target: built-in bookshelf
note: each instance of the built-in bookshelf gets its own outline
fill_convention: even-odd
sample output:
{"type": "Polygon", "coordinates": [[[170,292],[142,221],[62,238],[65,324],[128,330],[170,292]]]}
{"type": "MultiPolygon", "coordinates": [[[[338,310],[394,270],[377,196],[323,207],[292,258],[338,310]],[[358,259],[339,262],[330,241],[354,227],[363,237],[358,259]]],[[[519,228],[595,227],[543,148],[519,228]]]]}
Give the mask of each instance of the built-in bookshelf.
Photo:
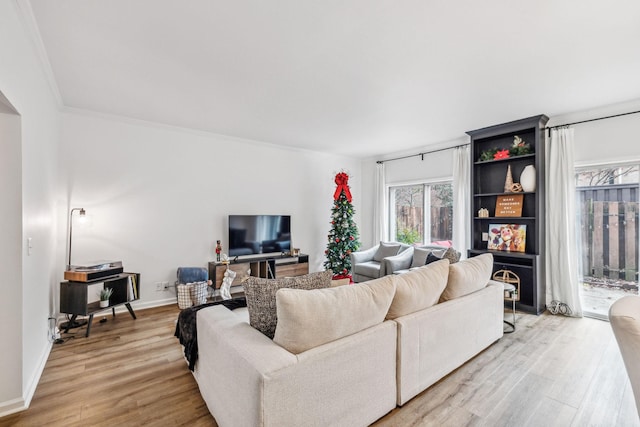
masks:
{"type": "Polygon", "coordinates": [[[520,293],[517,298],[517,309],[539,314],[545,310],[544,260],[545,215],[545,163],[544,128],[548,120],[548,116],[540,115],[524,119],[467,132],[471,139],[471,245],[469,257],[489,252],[494,255],[494,272],[508,269],[520,277],[520,293]],[[533,174],[531,182],[522,189],[521,178],[526,167],[528,174],[533,174]],[[517,242],[510,239],[517,235],[517,242]]]}

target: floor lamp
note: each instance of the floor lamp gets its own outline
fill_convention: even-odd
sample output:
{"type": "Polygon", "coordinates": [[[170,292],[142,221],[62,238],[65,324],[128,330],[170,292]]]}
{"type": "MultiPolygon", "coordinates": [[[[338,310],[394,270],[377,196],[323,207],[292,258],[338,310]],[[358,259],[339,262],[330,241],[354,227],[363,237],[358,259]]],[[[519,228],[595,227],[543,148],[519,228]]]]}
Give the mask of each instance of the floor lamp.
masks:
{"type": "Polygon", "coordinates": [[[68,256],[67,271],[72,267],[71,260],[72,235],[73,221],[73,212],[78,211],[81,219],[86,219],[86,212],[84,208],[71,208],[69,216],[69,228],[68,251],[68,256]]]}
{"type": "MultiPolygon", "coordinates": [[[[71,261],[72,234],[73,224],[73,216],[74,212],[78,211],[80,218],[84,220],[86,217],[86,212],[84,208],[71,208],[69,215],[69,234],[68,247],[67,270],[70,270],[72,266],[71,261]]],[[[77,319],[72,322],[70,321],[62,324],[60,328],[69,329],[76,328],[87,324],[87,321],[83,319],[77,319]]]]}

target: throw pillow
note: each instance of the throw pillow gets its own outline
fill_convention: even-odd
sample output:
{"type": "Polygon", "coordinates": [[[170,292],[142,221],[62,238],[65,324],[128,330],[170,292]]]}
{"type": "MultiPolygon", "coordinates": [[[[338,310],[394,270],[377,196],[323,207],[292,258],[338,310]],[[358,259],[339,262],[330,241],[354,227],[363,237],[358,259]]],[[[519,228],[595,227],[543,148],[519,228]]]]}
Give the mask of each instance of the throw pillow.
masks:
{"type": "Polygon", "coordinates": [[[440,299],[441,301],[445,301],[457,298],[471,293],[484,288],[487,284],[491,277],[493,266],[493,256],[489,253],[481,255],[464,260],[449,266],[449,276],[447,285],[440,299]]]}
{"type": "Polygon", "coordinates": [[[351,286],[342,286],[333,288],[312,290],[279,289],[276,296],[278,321],[273,341],[293,354],[298,354],[321,345],[355,333],[383,322],[390,306],[395,292],[395,285],[390,276],[351,286]]]}
{"type": "Polygon", "coordinates": [[[414,250],[412,262],[410,268],[420,267],[426,264],[427,257],[433,253],[433,249],[421,248],[415,248],[414,250]]]}
{"type": "Polygon", "coordinates": [[[456,263],[459,261],[461,256],[460,252],[457,251],[451,247],[448,247],[441,258],[444,259],[448,259],[451,265],[452,264],[456,263]]]}
{"type": "Polygon", "coordinates": [[[393,276],[396,286],[396,290],[392,303],[386,316],[387,319],[394,319],[432,306],[438,303],[440,297],[447,284],[447,280],[449,273],[449,261],[445,259],[434,262],[427,266],[421,267],[400,275],[393,276]]]}
{"type": "Polygon", "coordinates": [[[399,253],[400,245],[396,244],[380,242],[380,244],[374,255],[373,260],[379,262],[381,262],[384,258],[396,255],[399,253]]]}
{"type": "MultiPolygon", "coordinates": [[[[437,256],[432,253],[429,253],[426,258],[425,263],[424,265],[428,265],[434,262],[442,260],[443,259],[437,256]]],[[[449,261],[448,258],[447,261],[449,261]]]]}
{"type": "Polygon", "coordinates": [[[317,289],[330,287],[333,274],[331,270],[321,272],[313,273],[307,275],[278,279],[269,279],[259,278],[251,276],[243,283],[243,287],[247,303],[250,325],[261,332],[269,338],[273,338],[276,328],[277,323],[276,300],[276,292],[282,288],[309,289],[317,289]]]}
{"type": "Polygon", "coordinates": [[[181,310],[193,306],[193,303],[191,295],[191,290],[194,285],[180,284],[177,287],[177,295],[178,305],[181,310]]]}
{"type": "Polygon", "coordinates": [[[205,304],[207,301],[207,281],[202,281],[200,282],[194,282],[186,285],[191,285],[190,292],[191,298],[194,306],[205,304]]]}

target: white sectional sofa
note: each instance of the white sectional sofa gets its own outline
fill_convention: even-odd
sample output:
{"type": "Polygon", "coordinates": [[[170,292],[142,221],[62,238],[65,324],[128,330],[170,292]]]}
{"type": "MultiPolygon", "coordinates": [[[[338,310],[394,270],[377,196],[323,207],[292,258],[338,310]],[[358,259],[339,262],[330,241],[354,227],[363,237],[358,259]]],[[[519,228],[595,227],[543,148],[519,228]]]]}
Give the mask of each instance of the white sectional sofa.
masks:
{"type": "Polygon", "coordinates": [[[277,326],[273,340],[248,324],[246,309],[231,311],[220,305],[198,311],[197,323],[199,354],[194,373],[205,402],[220,426],[368,426],[398,405],[402,405],[503,336],[503,285],[490,281],[492,257],[488,254],[450,265],[444,260],[401,275],[394,275],[354,285],[312,290],[281,289],[276,292],[277,326]]]}

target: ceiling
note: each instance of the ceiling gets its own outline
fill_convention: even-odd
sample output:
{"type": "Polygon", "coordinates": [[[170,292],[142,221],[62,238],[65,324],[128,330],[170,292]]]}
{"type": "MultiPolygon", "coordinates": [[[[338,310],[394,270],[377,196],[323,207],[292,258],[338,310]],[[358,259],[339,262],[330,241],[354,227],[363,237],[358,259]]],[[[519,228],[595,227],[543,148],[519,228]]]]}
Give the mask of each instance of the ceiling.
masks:
{"type": "Polygon", "coordinates": [[[389,0],[186,0],[29,0],[64,106],[72,107],[270,143],[360,157],[373,157],[430,145],[439,145],[463,136],[465,131],[539,114],[560,115],[640,98],[640,3],[636,0],[542,0],[535,2],[516,0],[487,0],[483,1],[389,0]]]}

